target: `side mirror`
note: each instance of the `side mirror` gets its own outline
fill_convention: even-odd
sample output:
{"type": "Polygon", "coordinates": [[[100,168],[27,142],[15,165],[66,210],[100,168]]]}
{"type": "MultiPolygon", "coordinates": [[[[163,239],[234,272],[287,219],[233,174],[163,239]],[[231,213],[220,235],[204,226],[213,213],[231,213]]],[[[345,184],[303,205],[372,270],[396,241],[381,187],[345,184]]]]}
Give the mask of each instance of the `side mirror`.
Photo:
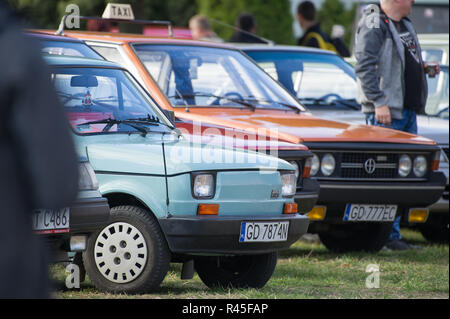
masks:
{"type": "Polygon", "coordinates": [[[174,124],[175,122],[175,115],[174,111],[165,109],[163,109],[163,112],[168,119],[174,124]]]}

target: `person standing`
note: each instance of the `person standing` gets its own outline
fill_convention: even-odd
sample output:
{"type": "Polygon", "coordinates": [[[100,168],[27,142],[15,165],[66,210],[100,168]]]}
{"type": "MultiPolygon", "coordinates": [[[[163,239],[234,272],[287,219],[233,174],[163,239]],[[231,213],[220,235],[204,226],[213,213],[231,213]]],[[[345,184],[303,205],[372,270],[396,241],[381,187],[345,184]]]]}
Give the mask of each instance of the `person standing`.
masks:
{"type": "Polygon", "coordinates": [[[50,259],[49,253],[42,239],[32,232],[32,211],[39,208],[58,209],[69,206],[76,197],[78,190],[78,164],[74,146],[69,130],[69,125],[57,96],[50,82],[50,73],[40,55],[40,50],[21,31],[17,19],[5,4],[0,1],[0,172],[0,298],[50,298],[50,290],[48,266],[50,259]]]}
{"type": "Polygon", "coordinates": [[[268,42],[262,39],[256,35],[257,25],[255,19],[253,15],[249,13],[241,13],[236,20],[235,25],[237,29],[228,41],[228,42],[239,43],[262,43],[267,44],[268,42]]]}
{"type": "Polygon", "coordinates": [[[297,45],[318,48],[332,51],[344,57],[349,57],[350,53],[341,39],[343,33],[342,31],[339,37],[332,39],[324,32],[322,31],[319,23],[316,18],[317,13],[315,5],[310,1],[304,1],[297,6],[297,20],[304,33],[302,37],[298,40],[297,45]]]}
{"type": "MultiPolygon", "coordinates": [[[[380,0],[380,6],[371,6],[364,13],[357,26],[354,51],[357,62],[355,66],[358,88],[358,101],[362,106],[362,111],[365,115],[367,124],[381,126],[417,134],[417,114],[424,114],[428,91],[426,76],[427,65],[423,61],[419,42],[411,20],[407,17],[415,0],[380,0]]],[[[393,228],[387,247],[395,250],[405,250],[415,247],[403,241],[400,232],[400,217],[396,217],[393,228]]]]}
{"type": "Polygon", "coordinates": [[[192,36],[194,40],[199,40],[217,42],[219,43],[224,42],[221,38],[217,36],[215,32],[211,28],[210,23],[206,17],[201,15],[194,15],[189,21],[189,28],[191,32],[192,36]]]}

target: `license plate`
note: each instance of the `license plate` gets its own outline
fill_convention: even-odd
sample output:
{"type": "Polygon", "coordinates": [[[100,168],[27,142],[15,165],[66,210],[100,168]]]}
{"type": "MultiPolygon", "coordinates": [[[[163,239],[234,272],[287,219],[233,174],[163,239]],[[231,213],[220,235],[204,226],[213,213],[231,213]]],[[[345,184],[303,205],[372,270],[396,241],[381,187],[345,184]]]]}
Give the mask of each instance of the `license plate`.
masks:
{"type": "Polygon", "coordinates": [[[70,208],[65,208],[60,210],[54,210],[42,209],[34,211],[33,216],[33,228],[36,233],[43,234],[50,234],[65,233],[70,231],[70,208]]]}
{"type": "Polygon", "coordinates": [[[366,221],[383,222],[394,221],[397,209],[397,205],[369,205],[351,204],[347,204],[347,205],[344,217],[344,221],[366,221]]]}
{"type": "Polygon", "coordinates": [[[280,221],[278,222],[242,222],[239,242],[269,242],[286,241],[288,237],[289,221],[280,221]]]}

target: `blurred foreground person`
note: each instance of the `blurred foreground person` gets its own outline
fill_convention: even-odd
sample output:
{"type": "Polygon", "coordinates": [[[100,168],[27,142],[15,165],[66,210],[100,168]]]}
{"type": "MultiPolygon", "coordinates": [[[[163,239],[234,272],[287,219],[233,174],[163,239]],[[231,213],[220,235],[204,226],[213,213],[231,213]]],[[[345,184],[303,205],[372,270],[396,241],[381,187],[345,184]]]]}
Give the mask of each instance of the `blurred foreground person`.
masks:
{"type": "Polygon", "coordinates": [[[218,43],[225,42],[221,38],[217,36],[215,32],[211,28],[210,23],[206,17],[201,15],[194,15],[189,21],[189,26],[192,36],[194,40],[199,40],[215,42],[220,42],[218,43]]]}
{"type": "Polygon", "coordinates": [[[78,185],[77,159],[63,109],[50,82],[50,76],[37,48],[21,33],[17,20],[5,5],[0,1],[0,163],[0,298],[46,298],[50,296],[48,272],[49,253],[44,245],[43,240],[32,233],[32,210],[38,208],[58,209],[69,206],[76,196],[78,185]]]}

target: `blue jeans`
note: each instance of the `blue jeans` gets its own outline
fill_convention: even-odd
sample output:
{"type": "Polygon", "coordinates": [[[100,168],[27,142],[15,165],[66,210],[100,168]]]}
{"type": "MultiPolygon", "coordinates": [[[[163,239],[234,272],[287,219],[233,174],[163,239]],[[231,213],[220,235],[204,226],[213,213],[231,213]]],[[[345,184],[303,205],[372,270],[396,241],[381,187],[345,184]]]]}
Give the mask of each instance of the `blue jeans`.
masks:
{"type": "MultiPolygon", "coordinates": [[[[416,112],[408,109],[403,109],[403,119],[392,119],[391,125],[380,124],[376,119],[375,113],[366,113],[366,124],[379,126],[398,130],[414,134],[417,134],[417,119],[416,112]]],[[[401,216],[397,216],[394,222],[392,232],[390,235],[389,240],[401,240],[400,227],[401,216]]]]}

